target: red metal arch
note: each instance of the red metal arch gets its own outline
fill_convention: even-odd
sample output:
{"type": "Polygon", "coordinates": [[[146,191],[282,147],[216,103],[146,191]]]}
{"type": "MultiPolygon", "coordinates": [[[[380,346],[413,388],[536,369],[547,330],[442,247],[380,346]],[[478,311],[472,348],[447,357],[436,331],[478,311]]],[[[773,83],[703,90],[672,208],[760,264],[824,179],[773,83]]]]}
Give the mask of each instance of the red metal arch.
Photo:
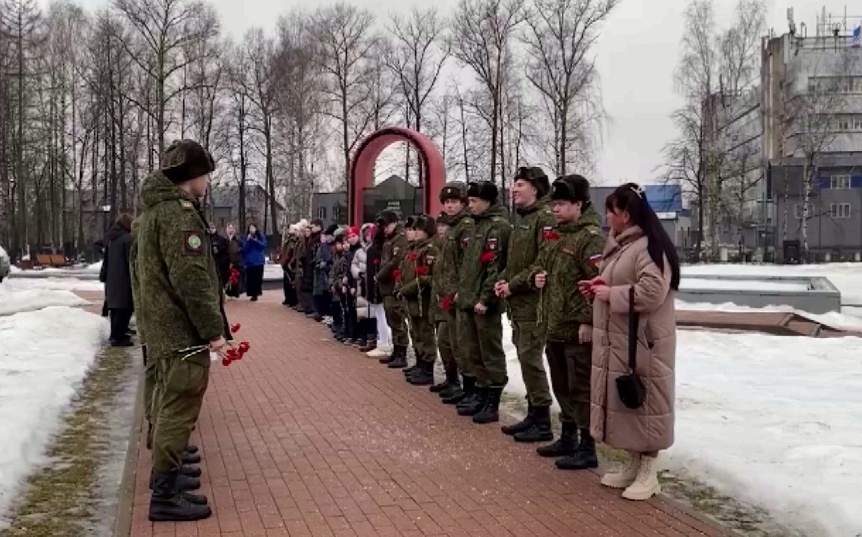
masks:
{"type": "Polygon", "coordinates": [[[350,180],[348,187],[348,220],[353,227],[362,225],[363,201],[362,196],[363,190],[374,186],[374,167],[377,159],[382,151],[394,143],[407,142],[420,154],[420,163],[424,180],[424,213],[435,215],[443,209],[437,194],[445,184],[445,164],[438,148],[428,137],[421,133],[410,129],[397,127],[388,127],[379,130],[365,138],[358,147],[351,164],[350,180]]]}

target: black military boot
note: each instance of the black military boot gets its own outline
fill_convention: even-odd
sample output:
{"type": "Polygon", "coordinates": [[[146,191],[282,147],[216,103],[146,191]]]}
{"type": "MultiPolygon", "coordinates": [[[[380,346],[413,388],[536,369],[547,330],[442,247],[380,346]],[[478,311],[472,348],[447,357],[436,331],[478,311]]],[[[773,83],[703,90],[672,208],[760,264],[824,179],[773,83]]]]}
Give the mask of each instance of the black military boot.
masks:
{"type": "Polygon", "coordinates": [[[379,359],[379,363],[384,364],[389,364],[394,361],[397,357],[399,352],[399,346],[393,344],[393,349],[389,356],[383,357],[379,359]]]}
{"type": "Polygon", "coordinates": [[[581,470],[594,468],[598,468],[598,461],[595,447],[595,443],[590,434],[589,429],[583,428],[579,430],[580,434],[580,440],[577,448],[573,455],[561,457],[554,462],[559,469],[570,470],[581,470]]]}
{"type": "Polygon", "coordinates": [[[177,489],[178,470],[166,472],[153,472],[151,478],[152,492],[149,511],[149,521],[191,521],[204,519],[211,516],[211,509],[206,504],[206,498],[203,497],[204,503],[193,503],[188,496],[200,496],[186,493],[180,493],[177,489]]]}
{"type": "Polygon", "coordinates": [[[391,369],[402,369],[408,366],[406,355],[406,350],[407,350],[405,346],[397,346],[396,344],[394,351],[396,355],[395,359],[389,363],[387,367],[391,369]]]}
{"type": "Polygon", "coordinates": [[[456,390],[460,391],[461,390],[459,373],[457,369],[446,371],[446,378],[444,382],[440,384],[429,387],[430,391],[438,393],[441,398],[450,397],[456,390]],[[434,390],[438,386],[442,386],[441,390],[434,390]]]}
{"type": "Polygon", "coordinates": [[[458,415],[465,416],[473,416],[480,412],[484,408],[488,401],[489,397],[489,389],[486,387],[481,387],[476,389],[476,391],[473,397],[469,403],[463,405],[464,401],[456,407],[457,409],[458,415]]]}
{"type": "Polygon", "coordinates": [[[532,404],[528,402],[528,412],[524,419],[514,424],[502,426],[501,431],[507,435],[512,435],[527,430],[532,426],[534,419],[533,414],[534,410],[532,404]]]}
{"type": "Polygon", "coordinates": [[[182,462],[184,465],[193,464],[197,464],[201,462],[201,458],[200,454],[196,453],[191,453],[183,450],[182,455],[182,462]]]}
{"type": "Polygon", "coordinates": [[[433,384],[434,379],[433,372],[434,362],[417,362],[418,367],[415,373],[408,377],[408,381],[411,385],[420,386],[429,386],[433,384]]]}
{"type": "Polygon", "coordinates": [[[198,447],[194,445],[189,444],[185,446],[184,451],[184,452],[193,454],[198,452],[199,448],[198,447]]]}
{"type": "Polygon", "coordinates": [[[464,396],[456,405],[456,409],[460,410],[460,409],[473,403],[478,394],[478,388],[475,377],[464,377],[464,396]]]}
{"type": "Polygon", "coordinates": [[[553,440],[553,433],[551,429],[550,410],[550,406],[541,406],[537,407],[533,407],[533,420],[529,428],[514,434],[514,438],[516,442],[531,443],[549,441],[553,440]]]}
{"type": "MultiPolygon", "coordinates": [[[[178,493],[191,503],[205,505],[207,504],[207,498],[203,495],[189,492],[200,488],[200,480],[183,474],[183,470],[181,469],[177,472],[176,483],[176,488],[178,493]]],[[[153,491],[155,487],[155,472],[151,472],[149,487],[153,491]]]]}
{"type": "Polygon", "coordinates": [[[487,392],[488,394],[484,407],[476,414],[472,418],[474,423],[481,424],[493,423],[499,421],[499,406],[501,397],[503,390],[503,386],[493,386],[488,388],[487,392]]]}
{"type": "Polygon", "coordinates": [[[202,472],[200,467],[191,465],[183,465],[180,469],[180,474],[188,477],[197,478],[201,476],[202,472]]]}
{"type": "Polygon", "coordinates": [[[551,444],[537,448],[537,452],[540,456],[547,457],[560,457],[573,455],[577,447],[577,428],[575,424],[570,422],[563,422],[561,434],[557,441],[551,444]]]}
{"type": "Polygon", "coordinates": [[[462,377],[463,381],[463,389],[457,391],[448,396],[441,395],[443,404],[459,404],[470,395],[475,388],[475,377],[465,376],[462,377]]]}

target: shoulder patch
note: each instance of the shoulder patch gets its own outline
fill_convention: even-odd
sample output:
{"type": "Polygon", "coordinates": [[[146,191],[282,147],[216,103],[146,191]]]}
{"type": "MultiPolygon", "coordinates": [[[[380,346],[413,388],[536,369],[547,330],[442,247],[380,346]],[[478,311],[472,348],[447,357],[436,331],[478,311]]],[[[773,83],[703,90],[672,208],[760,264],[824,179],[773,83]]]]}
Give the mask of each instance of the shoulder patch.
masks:
{"type": "Polygon", "coordinates": [[[201,255],[203,252],[203,240],[199,232],[193,231],[186,231],[183,235],[183,249],[185,254],[190,255],[201,255]]]}
{"type": "Polygon", "coordinates": [[[192,210],[195,208],[194,207],[193,203],[187,200],[179,200],[179,202],[182,208],[188,210],[192,210]]]}

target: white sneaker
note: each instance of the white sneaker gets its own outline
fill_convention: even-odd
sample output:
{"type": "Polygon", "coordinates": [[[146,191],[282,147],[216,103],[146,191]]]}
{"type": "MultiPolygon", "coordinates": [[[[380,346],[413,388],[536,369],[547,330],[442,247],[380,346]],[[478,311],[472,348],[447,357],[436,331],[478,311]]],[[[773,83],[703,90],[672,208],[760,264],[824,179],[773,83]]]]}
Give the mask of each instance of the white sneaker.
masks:
{"type": "Polygon", "coordinates": [[[602,485],[610,488],[619,489],[624,489],[630,486],[636,479],[640,465],[641,455],[638,453],[630,452],[630,458],[623,468],[615,471],[605,473],[601,480],[602,485]]]}
{"type": "Polygon", "coordinates": [[[324,317],[322,322],[326,325],[329,326],[331,326],[332,325],[334,321],[332,317],[331,316],[328,316],[324,317]]]}
{"type": "Polygon", "coordinates": [[[640,459],[640,465],[634,482],[622,492],[622,497],[629,500],[640,501],[644,501],[661,492],[661,486],[658,479],[656,462],[658,458],[644,456],[642,455],[640,459]]]}
{"type": "Polygon", "coordinates": [[[391,346],[378,346],[378,347],[366,353],[367,357],[378,358],[389,356],[393,350],[391,346]]]}

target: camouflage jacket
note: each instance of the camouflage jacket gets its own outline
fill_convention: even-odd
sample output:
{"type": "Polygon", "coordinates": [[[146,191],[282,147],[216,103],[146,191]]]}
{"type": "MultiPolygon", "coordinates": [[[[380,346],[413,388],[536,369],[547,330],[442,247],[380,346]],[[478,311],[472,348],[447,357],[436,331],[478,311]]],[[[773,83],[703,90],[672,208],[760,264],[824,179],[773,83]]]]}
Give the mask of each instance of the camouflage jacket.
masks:
{"type": "Polygon", "coordinates": [[[441,248],[441,259],[436,273],[440,277],[435,279],[434,291],[442,302],[447,296],[452,301],[458,291],[459,281],[459,274],[463,260],[465,247],[468,241],[464,240],[472,236],[475,222],[466,209],[459,214],[453,217],[451,225],[446,235],[441,248]]]}
{"type": "Polygon", "coordinates": [[[378,268],[377,277],[378,288],[381,296],[392,295],[395,289],[395,280],[393,272],[399,267],[408,247],[407,239],[402,226],[399,224],[392,235],[385,240],[383,244],[380,264],[378,268]]]}
{"type": "Polygon", "coordinates": [[[508,247],[506,269],[500,277],[508,282],[511,295],[507,300],[511,319],[515,321],[536,321],[539,294],[530,283],[531,270],[536,261],[543,238],[543,233],[552,229],[556,224],[546,199],[542,199],[530,206],[516,211],[518,215],[510,237],[508,247]]]}
{"type": "Polygon", "coordinates": [[[459,278],[457,306],[464,310],[472,310],[475,305],[481,303],[488,307],[497,306],[498,300],[494,291],[494,287],[505,267],[508,244],[511,230],[505,211],[502,206],[491,206],[483,215],[473,216],[475,223],[471,234],[464,233],[461,240],[464,247],[461,267],[458,273],[459,278]]]}
{"type": "MultiPolygon", "coordinates": [[[[137,311],[141,331],[145,334],[149,351],[154,358],[179,358],[185,354],[179,352],[188,347],[202,345],[224,335],[224,321],[220,308],[220,286],[207,227],[198,204],[157,170],[146,178],[141,189],[141,199],[146,211],[142,215],[137,239],[136,276],[139,282],[139,307],[137,311]]],[[[210,363],[209,353],[205,350],[186,358],[208,367],[210,363]]]]}
{"type": "Polygon", "coordinates": [[[439,257],[439,251],[433,238],[411,243],[399,266],[400,278],[396,284],[396,294],[404,299],[407,304],[408,314],[415,317],[428,317],[432,299],[432,282],[435,265],[439,257]]]}
{"type": "Polygon", "coordinates": [[[133,222],[131,230],[132,240],[129,257],[130,271],[130,276],[132,288],[133,301],[136,317],[138,335],[142,345],[146,345],[146,341],[144,332],[142,328],[140,304],[141,304],[140,287],[140,281],[138,275],[137,265],[138,251],[138,236],[141,220],[138,218],[133,222]]]}
{"type": "Polygon", "coordinates": [[[437,235],[432,240],[434,246],[438,252],[437,258],[433,260],[435,264],[434,268],[431,272],[432,279],[431,286],[432,290],[431,299],[431,308],[429,314],[433,321],[441,321],[445,319],[441,305],[442,299],[445,295],[441,290],[443,286],[442,278],[445,274],[442,263],[442,254],[446,243],[447,237],[452,230],[450,227],[445,235],[437,235]]]}
{"type": "Polygon", "coordinates": [[[605,241],[600,229],[599,216],[592,204],[579,221],[560,225],[547,233],[538,257],[536,264],[531,272],[530,282],[534,287],[536,274],[544,271],[547,275],[547,285],[539,292],[538,319],[545,327],[546,337],[548,341],[577,341],[579,324],[592,324],[592,305],[583,297],[578,288],[578,281],[595,278],[599,273],[598,267],[605,241]]]}

